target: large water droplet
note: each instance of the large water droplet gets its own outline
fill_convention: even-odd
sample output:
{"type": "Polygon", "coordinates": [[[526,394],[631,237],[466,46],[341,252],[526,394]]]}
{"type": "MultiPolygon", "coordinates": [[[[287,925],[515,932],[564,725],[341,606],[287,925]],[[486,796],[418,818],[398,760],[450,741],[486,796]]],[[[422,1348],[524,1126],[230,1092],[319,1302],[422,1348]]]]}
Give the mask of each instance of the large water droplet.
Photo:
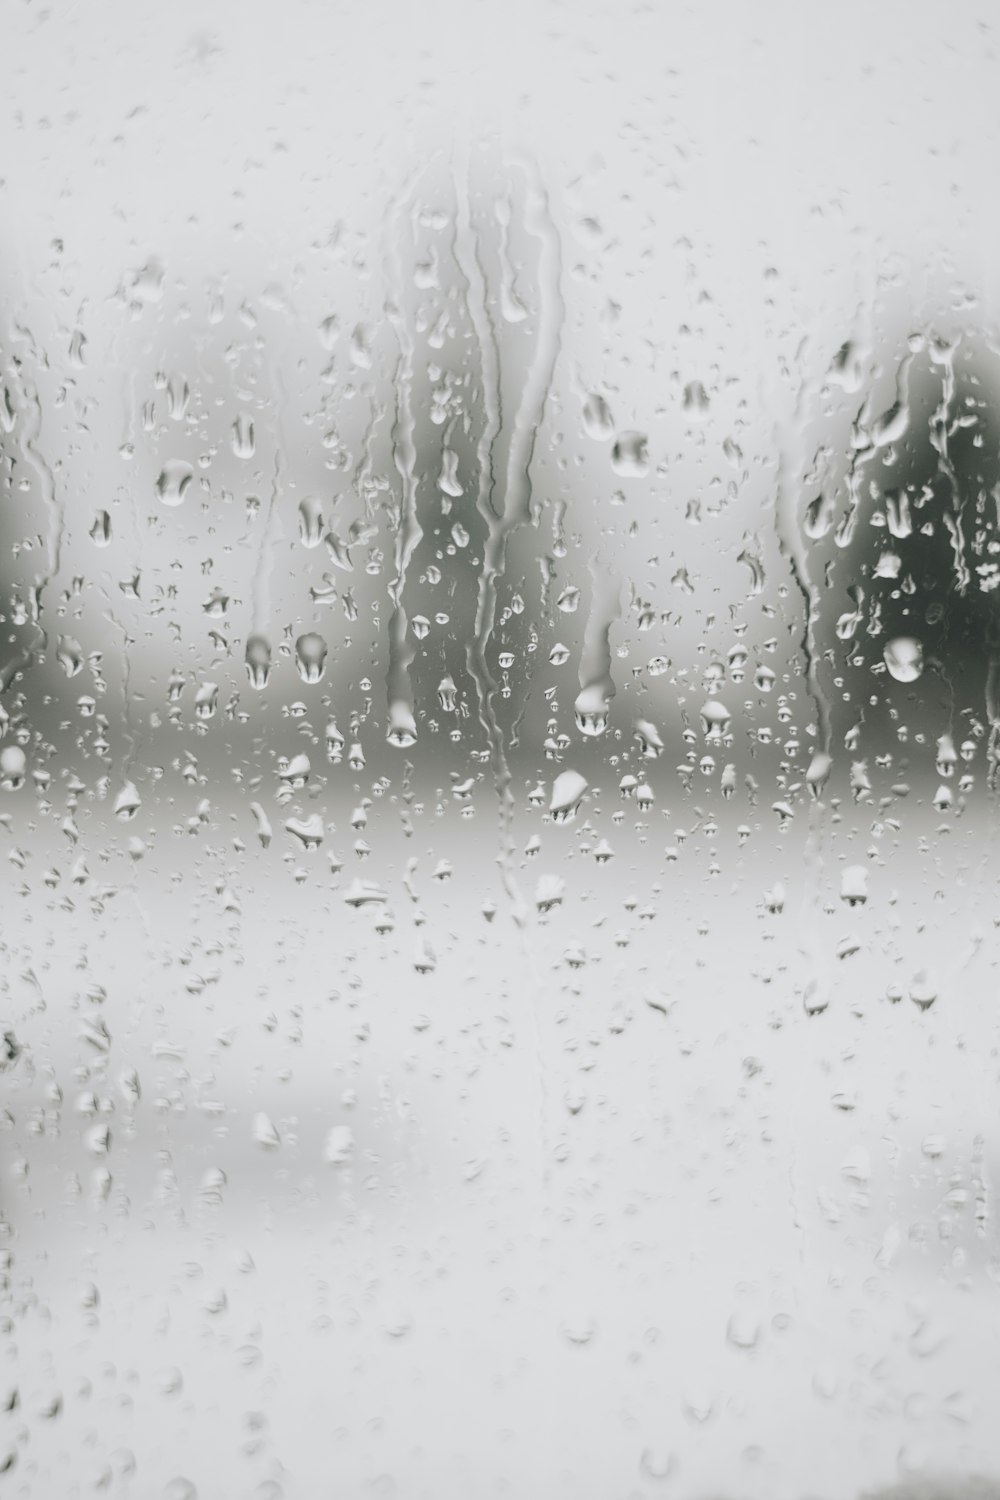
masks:
{"type": "Polygon", "coordinates": [[[237,416],[232,429],[232,450],[235,456],[243,459],[247,459],[253,456],[255,449],[254,423],[247,414],[242,413],[237,416]]]}
{"type": "Polygon", "coordinates": [[[141,800],[135,785],[130,781],[126,781],[117,795],[114,805],[115,816],[124,821],[129,821],[133,819],[141,806],[141,800]]]}
{"type": "Polygon", "coordinates": [[[111,520],[108,511],[103,509],[97,511],[92,525],[89,531],[90,539],[99,547],[106,547],[111,541],[111,520]]]}
{"type": "Polygon", "coordinates": [[[0,750],[0,783],[4,790],[18,790],[23,785],[26,772],[26,757],[24,752],[19,746],[9,745],[0,750]]]}
{"type": "Polygon", "coordinates": [[[194,473],[193,466],[184,460],[174,459],[165,463],[156,482],[156,491],[159,498],[164,505],[175,507],[183,503],[194,473]]]}
{"type": "Polygon", "coordinates": [[[246,645],[245,662],[249,682],[253,688],[260,690],[266,687],[271,669],[271,649],[269,641],[262,635],[256,634],[249,638],[246,645]]]}
{"type": "Polygon", "coordinates": [[[318,814],[314,814],[307,818],[292,818],[287,820],[284,825],[287,832],[297,839],[305,849],[316,849],[321,845],[324,837],[324,826],[322,817],[318,814]]]}
{"type": "Polygon", "coordinates": [[[314,497],[307,497],[300,502],[298,511],[299,519],[299,537],[303,546],[310,549],[317,547],[322,540],[324,524],[322,502],[314,497]]]}
{"type": "Polygon", "coordinates": [[[575,718],[578,730],[586,736],[595,737],[602,735],[607,727],[608,719],[608,702],[606,690],[603,684],[597,683],[582,689],[575,701],[575,718]]]}
{"type": "Polygon", "coordinates": [[[891,676],[899,682],[908,683],[917,680],[923,672],[923,650],[921,642],[914,637],[902,636],[890,640],[884,648],[883,655],[886,666],[891,676]]]}
{"type": "Polygon", "coordinates": [[[811,794],[815,797],[819,797],[822,793],[830,774],[832,767],[832,758],[826,751],[816,750],[813,754],[806,773],[806,778],[811,794]]]}
{"type": "Polygon", "coordinates": [[[356,908],[373,904],[384,904],[388,899],[387,893],[375,883],[370,881],[365,881],[355,878],[344,896],[345,903],[356,908]]]}
{"type": "Polygon", "coordinates": [[[310,632],[298,637],[295,647],[295,659],[300,678],[305,682],[311,684],[318,683],[323,677],[328,648],[325,639],[316,632],[310,632]]]}
{"type": "Polygon", "coordinates": [[[612,435],[614,430],[612,414],[606,400],[598,394],[590,394],[585,400],[582,413],[582,422],[585,434],[594,440],[608,440],[612,435]]]}
{"type": "Polygon", "coordinates": [[[56,653],[56,659],[68,677],[72,677],[78,674],[83,668],[83,650],[79,642],[69,636],[64,635],[59,637],[56,653]]]}
{"type": "Polygon", "coordinates": [[[647,720],[640,719],[636,721],[634,728],[634,735],[638,742],[641,755],[646,759],[656,759],[662,754],[664,747],[662,738],[657,727],[647,720]]]}
{"type": "Polygon", "coordinates": [[[700,711],[703,729],[707,739],[712,740],[720,740],[726,732],[731,718],[730,712],[721,701],[716,698],[711,698],[704,705],[700,711]]]}
{"type": "Polygon", "coordinates": [[[386,735],[387,742],[397,748],[405,749],[411,747],[417,740],[416,724],[412,710],[406,701],[398,701],[390,704],[388,725],[386,735]]]}
{"type": "Polygon", "coordinates": [[[266,1112],[260,1111],[253,1118],[251,1134],[254,1144],[265,1150],[275,1150],[281,1145],[281,1139],[279,1133],[274,1123],[266,1112]]]}
{"type": "Polygon", "coordinates": [[[554,821],[558,823],[566,823],[574,818],[588,786],[586,779],[578,772],[568,769],[557,776],[553,785],[549,809],[554,821]]]}
{"type": "Polygon", "coordinates": [[[300,789],[306,785],[311,772],[311,765],[308,757],[303,751],[289,758],[280,758],[278,762],[278,774],[282,781],[296,789],[300,789]]]}
{"type": "Polygon", "coordinates": [[[613,471],[621,477],[632,478],[644,477],[649,471],[648,440],[645,434],[635,431],[627,431],[619,434],[612,449],[611,460],[613,471]]]}
{"type": "Polygon", "coordinates": [[[700,423],[706,421],[709,410],[709,398],[703,384],[699,381],[694,381],[685,386],[683,396],[683,409],[689,423],[700,423]]]}

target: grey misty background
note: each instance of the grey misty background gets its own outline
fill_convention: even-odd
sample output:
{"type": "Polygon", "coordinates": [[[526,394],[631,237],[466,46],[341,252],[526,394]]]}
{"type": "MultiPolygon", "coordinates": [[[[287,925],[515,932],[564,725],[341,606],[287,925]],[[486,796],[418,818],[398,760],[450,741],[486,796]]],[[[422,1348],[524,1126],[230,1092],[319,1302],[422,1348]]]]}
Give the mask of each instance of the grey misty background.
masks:
{"type": "MultiPolygon", "coordinates": [[[[589,691],[627,740],[630,715],[679,723],[668,631],[684,611],[665,607],[695,590],[661,512],[677,509],[684,462],[652,464],[646,429],[616,427],[607,395],[575,381],[564,397],[550,389],[557,353],[572,362],[557,283],[538,277],[539,255],[559,256],[559,240],[535,172],[483,170],[463,184],[444,160],[389,205],[383,316],[370,322],[331,310],[316,329],[298,328],[293,301],[270,283],[257,310],[209,277],[195,330],[190,286],[171,292],[164,267],[154,260],[127,273],[112,293],[107,358],[81,325],[71,330],[66,361],[52,359],[24,324],[12,323],[5,395],[11,623],[5,681],[16,690],[25,672],[48,673],[35,697],[51,723],[89,685],[84,661],[99,651],[98,681],[134,658],[144,706],[154,687],[177,703],[215,678],[220,711],[232,726],[267,717],[272,693],[257,702],[245,658],[257,638],[285,691],[294,687],[295,640],[320,633],[339,698],[323,693],[323,717],[375,743],[389,735],[393,631],[407,714],[440,739],[455,709],[461,769],[487,692],[509,746],[533,741],[530,770],[542,772],[545,737],[571,736],[589,691]],[[561,643],[578,687],[544,710],[526,686],[561,643]],[[654,535],[667,530],[670,552],[642,588],[636,499],[650,495],[654,535]],[[94,428],[125,463],[123,478],[91,506],[94,428]],[[87,618],[87,593],[97,590],[96,639],[78,624],[40,651],[40,629],[87,618]],[[627,649],[644,634],[648,660],[614,670],[611,636],[627,649]],[[157,486],[183,484],[184,508],[164,505],[157,486]],[[184,638],[183,614],[205,618],[203,640],[184,638]],[[104,388],[117,383],[126,407],[101,411],[104,388]],[[525,227],[524,193],[536,200],[533,231],[525,227]],[[476,683],[477,645],[492,653],[476,683]],[[196,567],[183,549],[202,542],[196,567]]],[[[781,481],[773,453],[741,507],[757,523],[738,552],[745,595],[794,593],[778,610],[782,666],[793,666],[801,587],[808,586],[816,649],[833,670],[859,666],[858,695],[893,637],[916,635],[941,689],[988,723],[984,675],[995,646],[996,455],[994,354],[977,329],[910,333],[911,349],[847,339],[811,388],[802,370],[797,445],[816,439],[810,461],[781,481]],[[771,557],[780,484],[793,489],[794,541],[805,561],[771,557]]],[[[693,439],[709,405],[703,385],[689,382],[678,403],[693,439]]],[[[744,455],[728,437],[725,462],[738,469],[744,455]]],[[[189,702],[171,717],[214,717],[189,702]]],[[[752,640],[743,676],[765,658],[752,640]]],[[[698,670],[686,641],[679,663],[684,673],[698,670]]],[[[338,235],[320,258],[346,259],[338,235]]],[[[690,499],[687,518],[700,519],[701,498],[690,499]]]]}
{"type": "Polygon", "coordinates": [[[184,752],[252,789],[267,761],[303,750],[338,763],[357,749],[375,773],[390,773],[403,751],[417,777],[488,780],[515,770],[527,788],[569,757],[583,771],[611,762],[629,775],[663,754],[683,779],[766,775],[800,792],[818,747],[833,753],[840,791],[850,762],[893,755],[922,779],[935,776],[941,735],[982,749],[996,715],[996,354],[968,318],[901,335],[877,304],[868,310],[869,335],[834,346],[820,375],[790,371],[796,402],[751,466],[732,433],[702,458],[711,399],[699,380],[673,391],[677,453],[650,454],[651,411],[615,423],[612,390],[582,379],[572,330],[564,326],[564,250],[536,167],[483,157],[462,172],[443,152],[387,205],[381,259],[355,250],[353,272],[380,284],[365,318],[347,290],[325,294],[352,258],[340,228],[296,272],[297,292],[269,281],[257,303],[217,276],[175,284],[155,257],[107,284],[96,328],[77,318],[59,359],[13,314],[4,390],[9,621],[5,710],[14,735],[42,734],[54,758],[60,735],[95,739],[117,792],[146,756],[166,778],[184,727],[205,742],[184,752]],[[706,522],[727,539],[733,591],[727,602],[714,538],[690,549],[719,571],[706,608],[682,544],[681,510],[689,530],[706,522]],[[885,650],[897,638],[919,640],[928,672],[906,694],[886,676],[885,650]],[[295,303],[323,293],[323,319],[307,328],[295,303]],[[746,729],[735,735],[731,705],[745,695],[746,729]],[[724,705],[713,729],[700,713],[707,697],[724,705]],[[567,390],[553,387],[557,360],[571,369],[567,390]],[[316,683],[300,661],[318,650],[316,683]]]}
{"type": "Polygon", "coordinates": [[[718,33],[692,12],[469,13],[318,15],[302,4],[287,15],[107,10],[106,31],[76,9],[16,12],[3,347],[6,750],[11,875],[5,970],[5,1476],[15,1494],[248,1495],[687,1494],[989,1493],[999,1459],[988,1402],[995,1357],[995,935],[989,783],[996,463],[992,197],[980,190],[993,132],[990,34],[977,13],[740,18],[718,33]],[[924,673],[907,684],[882,671],[887,641],[920,638],[924,673]],[[301,680],[295,643],[317,631],[328,649],[321,681],[301,680]]]}

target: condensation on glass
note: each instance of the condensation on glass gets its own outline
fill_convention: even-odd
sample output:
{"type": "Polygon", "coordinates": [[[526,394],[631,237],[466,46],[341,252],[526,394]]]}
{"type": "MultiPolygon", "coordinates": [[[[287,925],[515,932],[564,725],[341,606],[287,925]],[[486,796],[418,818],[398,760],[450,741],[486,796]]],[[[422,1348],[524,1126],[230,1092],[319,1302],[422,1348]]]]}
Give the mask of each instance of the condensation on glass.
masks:
{"type": "Polygon", "coordinates": [[[998,1244],[996,779],[1000,765],[1000,326],[997,321],[996,62],[991,19],[971,6],[696,11],[653,6],[179,6],[8,7],[0,189],[0,831],[7,874],[0,934],[0,1474],[11,1496],[414,1500],[997,1495],[998,1244]]]}

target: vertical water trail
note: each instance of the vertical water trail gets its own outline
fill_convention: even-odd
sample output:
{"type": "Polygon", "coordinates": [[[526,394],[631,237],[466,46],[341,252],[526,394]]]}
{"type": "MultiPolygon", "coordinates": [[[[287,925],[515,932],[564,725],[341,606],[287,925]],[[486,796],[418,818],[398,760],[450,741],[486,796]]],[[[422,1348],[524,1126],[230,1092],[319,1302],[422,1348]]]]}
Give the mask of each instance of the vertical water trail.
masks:
{"type": "MultiPolygon", "coordinates": [[[[503,414],[496,330],[491,314],[488,288],[471,219],[468,163],[456,187],[458,210],[456,259],[466,279],[469,311],[479,346],[484,421],[477,448],[478,484],[477,509],[486,526],[474,634],[467,648],[468,667],[477,691],[480,721],[486,733],[498,806],[498,863],[504,888],[519,935],[528,979],[536,1090],[536,1144],[539,1155],[538,1183],[542,1192],[542,1213],[549,1189],[546,1074],[537,1004],[541,986],[538,965],[528,939],[528,909],[514,873],[513,798],[510,765],[495,702],[497,685],[488,668],[486,654],[495,624],[498,589],[506,564],[508,538],[515,527],[530,518],[530,462],[554,372],[562,319],[562,301],[559,286],[559,246],[544,197],[530,180],[528,227],[540,243],[538,324],[534,357],[515,418],[507,459],[502,507],[496,507],[495,448],[501,434],[503,414]]],[[[523,703],[512,732],[512,744],[525,707],[523,703]]]]}
{"type": "MultiPolygon", "coordinates": [[[[138,371],[133,365],[122,374],[122,398],[125,412],[124,435],[121,447],[127,451],[134,449],[136,424],[135,419],[135,402],[138,371]]],[[[120,359],[119,347],[122,337],[122,330],[120,326],[116,331],[112,344],[111,358],[120,363],[125,363],[120,359]]]]}
{"type": "Polygon", "coordinates": [[[942,390],[941,401],[931,417],[929,434],[931,444],[938,456],[938,467],[948,486],[950,502],[950,514],[946,513],[945,520],[951,539],[958,591],[964,595],[968,589],[971,578],[965,555],[965,540],[962,528],[961,498],[958,479],[950,454],[949,446],[951,414],[956,388],[954,358],[956,346],[952,344],[933,347],[932,358],[942,369],[942,390]]]}
{"type": "Polygon", "coordinates": [[[511,209],[509,198],[501,198],[496,201],[494,208],[495,217],[499,227],[498,257],[500,269],[500,296],[502,313],[505,321],[511,323],[518,323],[524,320],[527,315],[527,310],[520,301],[515,290],[513,265],[509,250],[509,232],[511,209]]]}
{"type": "Polygon", "coordinates": [[[811,798],[806,845],[806,874],[801,901],[809,914],[801,927],[800,952],[812,970],[803,990],[804,1009],[810,1014],[824,1010],[829,1002],[829,975],[821,960],[822,947],[816,918],[821,902],[824,861],[821,793],[832,765],[832,728],[830,706],[819,675],[816,640],[816,621],[820,604],[819,589],[811,577],[798,504],[805,403],[811,384],[802,378],[788,434],[776,428],[776,444],[779,456],[775,513],[777,541],[804,602],[805,617],[800,646],[804,662],[807,688],[816,716],[819,743],[807,775],[811,798]]]}
{"type": "Polygon", "coordinates": [[[816,623],[820,602],[819,589],[810,576],[809,560],[798,512],[800,462],[799,457],[807,382],[802,381],[791,421],[794,437],[790,442],[777,426],[775,433],[778,456],[778,477],[775,506],[776,531],[779,548],[789,567],[793,580],[803,599],[805,614],[800,647],[805,667],[807,689],[816,714],[820,750],[827,758],[832,756],[832,731],[829,703],[819,676],[816,643],[816,623]]]}
{"type": "MultiPolygon", "coordinates": [[[[108,587],[104,592],[109,606],[103,617],[122,635],[121,683],[121,723],[124,742],[119,783],[123,795],[131,788],[140,751],[141,736],[135,722],[133,686],[133,665],[131,649],[136,643],[124,619],[120,618],[115,607],[115,595],[108,577],[108,587]]],[[[136,386],[137,372],[134,367],[124,379],[122,397],[125,407],[125,446],[133,448],[135,437],[136,386]]],[[[139,864],[134,860],[130,880],[125,883],[125,890],[136,909],[147,940],[152,941],[152,926],[149,914],[139,892],[139,864]]],[[[133,488],[132,501],[128,508],[134,553],[135,576],[141,579],[143,560],[142,536],[138,495],[133,488]]],[[[123,326],[119,323],[112,342],[112,361],[119,366],[123,365],[120,349],[123,338],[123,326]]]]}
{"type": "Polygon", "coordinates": [[[908,352],[901,360],[897,372],[895,401],[881,416],[869,425],[870,393],[866,395],[855,421],[854,436],[855,446],[847,476],[849,501],[847,510],[837,528],[836,539],[839,546],[846,549],[852,541],[859,517],[862,494],[861,488],[864,471],[884,448],[900,440],[908,429],[910,420],[909,403],[911,369],[916,356],[924,347],[923,338],[913,337],[908,352]]]}
{"type": "MultiPolygon", "coordinates": [[[[804,662],[807,688],[816,719],[819,742],[806,777],[811,795],[805,849],[805,875],[800,906],[805,915],[799,926],[798,951],[806,963],[808,975],[803,986],[803,1006],[808,1016],[825,1010],[829,1002],[831,979],[829,964],[822,961],[822,941],[818,915],[822,902],[822,884],[825,860],[822,791],[832,765],[832,725],[830,705],[818,673],[816,622],[820,605],[820,592],[810,573],[808,551],[799,512],[801,460],[807,394],[813,386],[801,375],[790,427],[784,434],[779,423],[775,430],[778,470],[775,500],[775,527],[779,548],[803,600],[805,614],[800,649],[804,662]]],[[[792,1129],[788,1176],[789,1203],[792,1229],[797,1240],[799,1266],[805,1269],[807,1231],[803,1203],[803,1176],[800,1165],[796,1132],[792,1129]]]]}
{"type": "Polygon", "coordinates": [[[276,392],[272,429],[274,448],[271,480],[266,510],[251,583],[251,625],[245,648],[247,673],[252,686],[258,689],[266,688],[271,668],[271,649],[269,633],[272,611],[271,586],[276,542],[281,534],[280,500],[286,442],[285,426],[287,402],[287,394],[277,357],[274,353],[269,366],[272,389],[276,392]]]}
{"type": "MultiPolygon", "coordinates": [[[[65,530],[65,504],[57,495],[53,470],[36,445],[42,431],[42,412],[41,403],[36,387],[30,386],[25,393],[35,418],[33,424],[26,429],[22,441],[23,450],[38,474],[43,499],[49,514],[49,524],[46,535],[47,567],[38,580],[36,587],[36,599],[40,618],[42,593],[50,586],[59,573],[65,530]]],[[[48,637],[39,617],[38,623],[42,638],[41,649],[46,649],[48,637]]]]}
{"type": "MultiPolygon", "coordinates": [[[[539,304],[534,355],[514,418],[505,467],[502,509],[492,503],[493,480],[487,482],[481,469],[479,507],[488,528],[481,571],[474,636],[468,647],[469,670],[477,685],[481,723],[488,736],[500,817],[500,865],[503,882],[517,923],[523,926],[528,912],[513,874],[513,799],[509,764],[495,707],[496,683],[490,673],[485,656],[495,627],[498,588],[505,571],[509,537],[515,529],[531,520],[531,461],[552,382],[559,345],[564,305],[559,284],[560,256],[559,239],[549,213],[547,199],[533,171],[527,166],[525,225],[539,244],[538,275],[539,304]]],[[[499,405],[487,411],[487,429],[499,431],[499,405]]],[[[462,217],[468,229],[467,202],[462,217]]],[[[484,364],[484,401],[488,381],[484,364]]]]}
{"type": "Polygon", "coordinates": [[[132,666],[130,647],[136,643],[124,623],[114,612],[112,608],[103,615],[106,620],[122,633],[122,730],[127,748],[122,759],[121,781],[123,785],[129,781],[139,752],[139,737],[134,725],[132,683],[132,666]]]}
{"type": "Polygon", "coordinates": [[[575,703],[576,724],[581,733],[590,736],[600,735],[606,730],[610,703],[616,692],[612,671],[610,632],[612,624],[621,617],[620,600],[621,586],[610,570],[600,566],[596,553],[589,564],[592,583],[591,605],[586,624],[578,676],[580,690],[575,703]]]}
{"type": "Polygon", "coordinates": [[[1000,779],[1000,641],[994,640],[990,642],[985,693],[985,707],[989,732],[987,746],[988,774],[988,784],[992,790],[996,790],[1000,779]]]}
{"type": "Polygon", "coordinates": [[[65,530],[65,505],[57,494],[53,470],[37,446],[43,424],[41,403],[36,386],[23,384],[22,426],[19,445],[25,458],[37,474],[42,496],[49,519],[46,535],[46,564],[36,574],[30,600],[30,616],[37,633],[34,643],[28,646],[4,668],[0,676],[0,693],[4,693],[21,670],[38,662],[48,646],[48,633],[42,621],[43,596],[59,574],[65,530]]]}
{"type": "Polygon", "coordinates": [[[392,433],[394,462],[402,483],[400,514],[395,540],[395,575],[388,589],[394,607],[388,626],[389,657],[386,680],[388,720],[387,741],[404,749],[413,744],[417,737],[410,669],[416,651],[408,637],[408,621],[403,600],[409,562],[423,534],[419,521],[417,502],[418,479],[413,408],[413,388],[415,368],[415,341],[403,308],[404,284],[401,238],[411,194],[405,193],[397,200],[392,218],[396,229],[389,256],[389,295],[384,308],[397,336],[400,351],[395,370],[396,415],[392,433]]]}
{"type": "Polygon", "coordinates": [[[972,1159],[972,1179],[974,1194],[974,1216],[977,1234],[983,1239],[989,1234],[991,1220],[990,1193],[986,1156],[986,1139],[981,1133],[977,1133],[973,1140],[972,1159]]]}
{"type": "Polygon", "coordinates": [[[457,229],[454,248],[455,258],[467,284],[467,305],[479,352],[484,419],[476,447],[477,477],[477,508],[488,528],[498,515],[495,503],[494,447],[502,426],[503,414],[496,332],[490,313],[487,283],[479,257],[477,243],[472,229],[469,187],[469,167],[467,162],[464,175],[455,174],[457,210],[457,229]]]}
{"type": "Polygon", "coordinates": [[[374,499],[371,482],[374,469],[374,443],[378,424],[384,414],[384,409],[373,392],[370,401],[369,417],[365,427],[362,443],[362,451],[352,475],[352,482],[355,496],[363,502],[366,525],[373,526],[376,522],[374,499]]]}
{"type": "MultiPolygon", "coordinates": [[[[110,613],[108,617],[121,630],[123,637],[123,725],[129,748],[123,766],[122,781],[128,781],[131,769],[137,760],[139,748],[139,737],[134,728],[132,717],[132,698],[131,685],[132,661],[129,648],[135,644],[124,622],[118,620],[114,610],[114,594],[108,594],[110,613]]],[[[144,564],[143,536],[140,521],[140,504],[138,495],[133,488],[132,503],[128,507],[134,551],[134,565],[136,578],[141,578],[144,564]]],[[[134,426],[134,413],[135,391],[133,382],[129,388],[129,424],[134,426]]]]}
{"type": "MultiPolygon", "coordinates": [[[[135,764],[138,758],[141,742],[141,736],[135,725],[133,707],[131,646],[136,644],[123,621],[110,608],[102,617],[122,633],[123,641],[122,674],[122,727],[126,748],[122,758],[120,783],[123,794],[136,795],[133,780],[135,764]]],[[[152,942],[153,925],[139,888],[139,871],[138,860],[132,863],[131,879],[125,883],[124,889],[135,907],[148,942],[152,942]]]]}
{"type": "Polygon", "coordinates": [[[499,865],[503,884],[517,926],[524,927],[528,912],[512,869],[513,842],[512,837],[513,798],[510,789],[510,773],[494,701],[497,685],[489,670],[485,654],[495,615],[497,583],[505,561],[503,513],[496,508],[495,446],[502,429],[502,400],[496,331],[490,311],[488,283],[479,257],[478,240],[471,222],[469,166],[466,161],[464,173],[456,177],[457,219],[456,260],[466,280],[468,311],[477,337],[484,418],[477,445],[477,509],[486,526],[473,637],[467,645],[467,663],[476,687],[480,721],[487,735],[494,786],[498,801],[499,837],[499,865]]]}
{"type": "Polygon", "coordinates": [[[539,242],[538,270],[539,302],[535,356],[515,419],[508,459],[504,522],[507,532],[530,521],[532,490],[530,471],[536,441],[553,381],[565,310],[560,285],[561,249],[557,230],[549,208],[548,199],[532,163],[523,159],[518,162],[526,177],[525,223],[529,233],[539,242]]]}

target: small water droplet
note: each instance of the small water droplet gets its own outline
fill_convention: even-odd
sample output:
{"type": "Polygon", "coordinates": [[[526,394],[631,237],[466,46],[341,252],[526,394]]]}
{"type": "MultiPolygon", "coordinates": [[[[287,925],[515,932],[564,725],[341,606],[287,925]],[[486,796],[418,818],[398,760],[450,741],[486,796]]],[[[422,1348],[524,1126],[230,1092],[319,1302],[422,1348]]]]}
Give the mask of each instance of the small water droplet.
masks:
{"type": "Polygon", "coordinates": [[[198,1500],[198,1491],[193,1482],[183,1477],[175,1477],[168,1484],[163,1494],[163,1500],[198,1500]]]}
{"type": "Polygon", "coordinates": [[[668,1478],[675,1467],[675,1456],[671,1451],[662,1447],[647,1447],[643,1452],[640,1459],[640,1471],[650,1479],[659,1480],[668,1478]]]}

